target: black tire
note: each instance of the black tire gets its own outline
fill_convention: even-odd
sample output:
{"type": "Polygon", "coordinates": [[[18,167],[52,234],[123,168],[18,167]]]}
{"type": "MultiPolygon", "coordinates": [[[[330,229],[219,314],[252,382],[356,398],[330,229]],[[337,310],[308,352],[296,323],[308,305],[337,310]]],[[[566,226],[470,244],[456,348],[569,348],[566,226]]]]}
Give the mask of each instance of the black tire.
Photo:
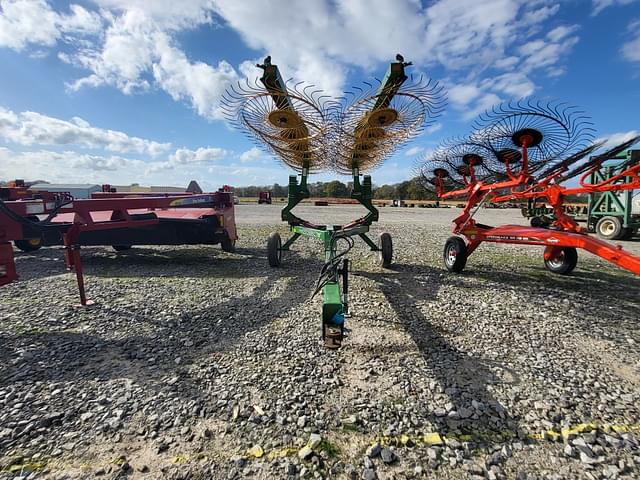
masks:
{"type": "Polygon", "coordinates": [[[235,245],[236,241],[235,240],[231,241],[228,236],[225,236],[225,237],[220,243],[222,250],[226,252],[231,253],[235,252],[235,245]]]}
{"type": "MultiPolygon", "coordinates": [[[[39,250],[43,246],[43,241],[42,236],[38,238],[33,238],[17,240],[14,241],[14,245],[19,249],[24,252],[31,252],[39,250]]],[[[27,219],[33,222],[40,222],[39,218],[36,216],[28,216],[27,219]]]]}
{"type": "Polygon", "coordinates": [[[598,220],[596,226],[596,230],[597,236],[603,239],[610,240],[615,240],[620,238],[624,233],[622,222],[620,218],[615,216],[605,216],[598,220]]]}
{"type": "Polygon", "coordinates": [[[281,266],[282,256],[282,252],[281,248],[282,244],[280,235],[276,232],[274,232],[269,235],[267,245],[267,250],[269,265],[274,268],[281,266]]]}
{"type": "Polygon", "coordinates": [[[393,258],[393,253],[392,238],[390,234],[386,232],[380,234],[378,245],[379,249],[378,254],[378,263],[381,267],[385,268],[389,268],[391,266],[393,258]]]}
{"type": "Polygon", "coordinates": [[[544,227],[545,223],[542,218],[538,216],[535,216],[531,218],[530,223],[531,227],[540,228],[544,227]]]}
{"type": "Polygon", "coordinates": [[[443,257],[445,265],[448,271],[456,273],[460,273],[465,267],[468,255],[467,250],[467,246],[465,242],[461,237],[453,236],[446,241],[443,253],[443,257]]]}
{"type": "Polygon", "coordinates": [[[130,245],[113,245],[112,247],[116,252],[127,251],[125,250],[129,250],[133,247],[130,245]]]}
{"type": "Polygon", "coordinates": [[[620,239],[625,240],[631,240],[635,233],[633,228],[628,227],[623,229],[623,233],[620,238],[620,239]]]}
{"type": "Polygon", "coordinates": [[[29,239],[15,240],[14,245],[19,249],[24,252],[31,252],[39,250],[42,246],[42,238],[37,238],[33,239],[29,239]]]}
{"type": "Polygon", "coordinates": [[[545,260],[545,267],[550,271],[557,274],[566,275],[570,274],[573,271],[577,264],[578,258],[577,250],[572,247],[563,247],[559,255],[550,260],[545,260]]]}

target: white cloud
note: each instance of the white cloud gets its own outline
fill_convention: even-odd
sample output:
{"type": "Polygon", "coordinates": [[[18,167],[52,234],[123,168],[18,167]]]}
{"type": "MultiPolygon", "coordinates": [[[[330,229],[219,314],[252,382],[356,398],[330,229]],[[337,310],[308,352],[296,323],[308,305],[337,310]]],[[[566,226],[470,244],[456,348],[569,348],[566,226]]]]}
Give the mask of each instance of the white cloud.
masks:
{"type": "Polygon", "coordinates": [[[509,72],[493,78],[483,81],[482,85],[483,89],[490,89],[494,91],[503,93],[512,98],[519,98],[529,96],[533,94],[536,88],[535,84],[531,81],[529,77],[522,73],[518,72],[509,72]]]}
{"type": "Polygon", "coordinates": [[[526,75],[516,72],[510,72],[491,78],[484,79],[480,83],[462,84],[453,84],[449,89],[449,98],[453,107],[463,112],[463,118],[469,120],[484,111],[501,102],[503,97],[510,98],[519,98],[530,96],[535,90],[535,85],[526,75]]]}
{"type": "MultiPolygon", "coordinates": [[[[414,1],[399,1],[395,2],[354,0],[333,2],[323,1],[306,2],[304,8],[292,8],[288,0],[276,0],[269,2],[240,2],[233,0],[217,0],[214,9],[230,26],[238,32],[250,47],[270,54],[285,76],[311,82],[332,95],[343,91],[348,65],[356,65],[371,69],[378,61],[391,61],[397,52],[417,51],[415,39],[424,33],[426,22],[419,3],[414,1]],[[294,41],[290,39],[304,39],[304,41],[294,41]]],[[[247,68],[251,78],[256,76],[256,69],[247,68]]]]}
{"type": "Polygon", "coordinates": [[[264,153],[259,148],[254,146],[250,149],[242,153],[239,158],[242,163],[253,162],[264,156],[264,153]]]}
{"type": "Polygon", "coordinates": [[[215,68],[202,62],[191,63],[182,51],[171,46],[169,39],[161,36],[157,45],[158,60],[153,66],[153,71],[156,82],[176,100],[187,99],[200,115],[209,118],[222,118],[220,107],[220,99],[226,88],[232,83],[238,80],[237,74],[231,65],[222,59],[215,68]]]}
{"type": "Polygon", "coordinates": [[[466,106],[474,100],[480,95],[481,91],[476,85],[472,84],[455,84],[448,88],[448,97],[451,102],[455,105],[462,106],[466,106]]]}
{"type": "Polygon", "coordinates": [[[553,29],[547,33],[547,38],[553,42],[558,42],[578,30],[579,27],[577,25],[565,26],[567,25],[562,25],[553,29]]]}
{"type": "Polygon", "coordinates": [[[424,150],[424,147],[419,146],[415,146],[410,148],[405,151],[405,156],[409,156],[411,157],[416,155],[420,153],[424,150]]]}
{"type": "Polygon", "coordinates": [[[213,167],[207,163],[186,164],[169,172],[164,168],[159,168],[166,162],[149,162],[118,156],[87,155],[72,151],[57,152],[48,150],[16,151],[0,146],[0,163],[2,167],[2,180],[20,178],[28,181],[41,180],[63,183],[104,183],[128,185],[135,182],[144,185],[160,185],[185,186],[194,178],[207,190],[213,191],[225,184],[241,186],[251,184],[270,184],[287,178],[287,170],[274,163],[268,167],[231,164],[217,165],[213,167]]]}
{"type": "Polygon", "coordinates": [[[502,100],[499,96],[494,93],[484,91],[492,88],[490,81],[485,81],[485,85],[479,86],[476,84],[453,84],[449,89],[449,98],[453,107],[463,112],[463,119],[469,120],[485,110],[498,103],[502,100]]]}
{"type": "MultiPolygon", "coordinates": [[[[195,150],[184,148],[180,148],[170,155],[168,160],[163,162],[152,162],[148,164],[146,171],[149,173],[153,173],[171,170],[182,170],[193,166],[204,165],[209,165],[229,156],[230,152],[224,149],[215,147],[201,147],[195,150]]],[[[217,169],[221,165],[216,165],[217,169]]]]}
{"type": "Polygon", "coordinates": [[[101,30],[102,23],[99,15],[75,4],[70,5],[70,13],[66,14],[55,12],[45,0],[0,0],[0,47],[6,47],[20,51],[26,48],[29,44],[45,46],[52,46],[66,34],[81,35],[95,34],[101,30]]]}
{"type": "Polygon", "coordinates": [[[598,15],[600,12],[606,8],[614,6],[621,6],[630,4],[638,0],[592,0],[593,7],[592,16],[598,15]]]}
{"type": "Polygon", "coordinates": [[[93,181],[100,183],[115,172],[125,173],[139,170],[144,163],[139,160],[133,160],[117,156],[106,156],[82,154],[72,151],[59,152],[43,150],[20,152],[0,147],[0,162],[3,166],[3,175],[5,179],[23,178],[29,180],[39,179],[60,182],[82,182],[93,181]]]}
{"type": "MultiPolygon", "coordinates": [[[[131,8],[118,15],[109,14],[110,25],[104,33],[104,40],[101,44],[82,49],[72,54],[63,54],[59,57],[68,63],[90,70],[90,74],[73,82],[68,86],[72,90],[78,90],[84,87],[96,87],[104,85],[114,86],[127,94],[151,88],[152,84],[164,89],[175,101],[186,100],[202,116],[208,118],[221,118],[220,107],[220,97],[229,84],[238,80],[238,75],[229,63],[221,59],[215,67],[202,62],[191,62],[182,50],[178,48],[169,32],[162,29],[145,9],[131,8]]],[[[180,19],[175,19],[174,28],[181,24],[180,19]]],[[[197,21],[205,21],[199,17],[197,21]]]]}
{"type": "Polygon", "coordinates": [[[627,60],[631,62],[640,62],[640,20],[632,22],[629,26],[629,31],[633,34],[634,38],[623,45],[621,50],[623,57],[627,60]]]}
{"type": "MultiPolygon", "coordinates": [[[[517,66],[517,53],[527,52],[523,74],[544,67],[550,76],[562,72],[557,64],[578,38],[569,36],[573,27],[557,26],[545,38],[530,39],[532,28],[557,13],[559,5],[549,0],[488,0],[481,2],[466,0],[438,0],[425,7],[417,0],[390,2],[383,0],[319,0],[307,3],[304,8],[290,8],[288,0],[273,0],[269,2],[238,2],[234,0],[188,0],[181,2],[166,0],[93,0],[101,8],[102,20],[95,22],[97,14],[74,5],[66,17],[52,10],[44,0],[0,0],[9,5],[30,6],[32,24],[44,24],[42,40],[28,40],[53,45],[63,30],[97,32],[105,22],[108,27],[89,44],[68,52],[59,52],[59,58],[87,70],[89,74],[69,84],[72,89],[112,85],[128,94],[158,86],[176,100],[187,100],[200,115],[209,118],[221,118],[219,106],[220,96],[227,86],[238,79],[235,68],[220,58],[215,66],[191,61],[177,45],[175,38],[177,32],[213,22],[219,17],[237,31],[251,48],[271,54],[285,75],[311,82],[334,95],[342,91],[348,69],[354,65],[369,69],[392,59],[397,51],[412,55],[409,59],[428,64],[437,62],[450,69],[472,68],[472,77],[466,83],[480,86],[478,74],[492,66],[509,71],[517,66]],[[304,38],[304,42],[292,42],[291,38],[304,38]]],[[[240,72],[253,77],[257,74],[253,61],[240,65],[240,72]]],[[[20,18],[16,12],[7,18],[20,18]]],[[[476,97],[487,93],[477,92],[476,97]]]]}
{"type": "MultiPolygon", "coordinates": [[[[517,47],[530,39],[532,28],[558,12],[560,5],[549,0],[486,0],[482,2],[466,0],[438,0],[425,7],[417,0],[395,1],[342,0],[334,3],[320,0],[306,3],[304,8],[289,8],[289,2],[282,0],[255,3],[230,0],[216,0],[215,11],[236,30],[250,47],[271,54],[274,62],[279,65],[285,76],[312,82],[331,94],[342,91],[347,70],[351,66],[359,66],[368,70],[380,63],[392,60],[397,52],[405,53],[408,59],[427,66],[439,63],[449,70],[472,69],[475,76],[492,67],[510,70],[517,66],[517,47]],[[304,42],[291,42],[290,38],[304,38],[304,42]]],[[[240,71],[251,78],[256,76],[255,61],[247,61],[241,65],[240,71]]],[[[548,66],[561,60],[561,55],[571,50],[569,46],[559,53],[548,51],[548,66]]],[[[531,71],[542,61],[535,57],[531,62],[531,71]]],[[[563,29],[556,29],[551,36],[559,39],[563,29]]]]}
{"type": "Polygon", "coordinates": [[[197,163],[210,163],[225,158],[229,153],[228,151],[220,148],[209,147],[203,148],[201,147],[196,150],[192,150],[184,148],[178,149],[175,153],[170,156],[170,162],[176,165],[181,165],[197,163]]]}
{"type": "Polygon", "coordinates": [[[432,134],[437,132],[441,130],[443,126],[442,124],[438,122],[431,125],[426,128],[425,131],[428,134],[432,134]]]}
{"type": "Polygon", "coordinates": [[[432,4],[425,12],[428,23],[426,31],[423,35],[425,48],[431,50],[440,63],[454,69],[478,65],[485,65],[502,58],[509,42],[516,38],[515,22],[520,8],[519,2],[511,0],[491,0],[484,2],[472,2],[461,0],[441,0],[432,4]]]}
{"type": "Polygon", "coordinates": [[[573,31],[575,31],[575,27],[559,27],[549,32],[547,39],[539,39],[533,40],[519,47],[518,51],[522,57],[520,64],[520,72],[527,74],[538,69],[546,69],[547,73],[552,76],[556,76],[563,71],[562,68],[557,66],[564,57],[568,54],[579,39],[577,36],[570,36],[573,31]]]}
{"type": "Polygon", "coordinates": [[[494,67],[500,69],[504,69],[509,70],[516,66],[520,62],[520,58],[515,56],[508,56],[498,60],[494,63],[494,67]]]}
{"type": "Polygon", "coordinates": [[[112,10],[118,13],[122,13],[132,10],[137,10],[144,11],[161,29],[178,30],[196,27],[203,24],[212,23],[212,14],[213,2],[209,0],[182,0],[178,1],[172,0],[93,0],[96,4],[105,9],[112,10]]]}
{"type": "Polygon", "coordinates": [[[17,144],[24,145],[66,146],[71,145],[93,149],[102,149],[113,152],[146,154],[156,156],[170,149],[171,143],[161,143],[136,137],[132,137],[123,132],[93,127],[86,121],[78,117],[74,117],[69,121],[56,118],[29,111],[18,113],[0,107],[0,138],[17,144]]]}
{"type": "MultiPolygon", "coordinates": [[[[87,71],[86,75],[68,84],[72,90],[90,87],[113,86],[127,95],[159,87],[177,101],[185,101],[201,116],[211,119],[221,119],[220,98],[225,89],[240,77],[235,68],[221,57],[212,64],[191,60],[179,46],[176,36],[182,31],[223,21],[237,31],[247,45],[263,54],[270,54],[285,76],[310,82],[332,95],[341,94],[349,70],[356,66],[379,74],[379,64],[391,61],[398,52],[426,68],[438,64],[464,78],[457,81],[459,89],[453,92],[453,102],[458,104],[483,103],[502,94],[511,95],[517,90],[521,96],[536,89],[534,74],[538,70],[549,76],[563,74],[563,60],[578,40],[574,26],[559,25],[545,33],[541,23],[557,14],[561,5],[554,0],[437,0],[424,5],[420,0],[316,0],[305,4],[304,8],[291,8],[289,0],[242,2],[235,0],[187,0],[180,2],[168,0],[93,0],[101,14],[73,5],[68,15],[56,12],[43,0],[0,0],[5,4],[29,10],[29,15],[5,14],[14,30],[30,31],[29,25],[43,24],[42,31],[11,40],[13,48],[22,48],[27,42],[50,46],[65,35],[93,33],[92,40],[73,44],[74,48],[57,53],[60,59],[87,71]],[[487,73],[496,69],[503,72],[486,84],[487,73]],[[26,26],[15,26],[16,18],[31,18],[26,26]]],[[[254,79],[258,74],[253,59],[240,63],[239,72],[254,79]]]]}
{"type": "Polygon", "coordinates": [[[473,105],[464,112],[463,117],[466,121],[472,119],[477,116],[481,113],[489,109],[495,105],[500,103],[503,99],[494,93],[486,93],[481,96],[473,105]]]}
{"type": "Polygon", "coordinates": [[[599,149],[602,150],[607,148],[611,148],[615,146],[623,143],[630,140],[635,137],[640,136],[640,131],[636,130],[632,130],[627,132],[619,132],[602,136],[593,142],[596,143],[601,141],[605,141],[605,144],[599,149]]]}

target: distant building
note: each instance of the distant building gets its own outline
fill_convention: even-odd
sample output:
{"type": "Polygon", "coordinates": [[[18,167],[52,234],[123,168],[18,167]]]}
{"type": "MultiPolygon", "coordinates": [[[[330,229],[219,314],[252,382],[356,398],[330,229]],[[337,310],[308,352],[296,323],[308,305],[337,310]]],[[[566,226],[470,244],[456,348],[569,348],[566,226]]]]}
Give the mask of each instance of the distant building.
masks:
{"type": "Polygon", "coordinates": [[[201,188],[198,183],[194,180],[192,180],[189,184],[186,190],[187,192],[195,194],[202,194],[203,192],[201,188]]]}
{"type": "Polygon", "coordinates": [[[117,192],[124,193],[137,193],[146,192],[169,193],[183,193],[187,192],[192,193],[202,193],[202,190],[196,181],[192,179],[187,188],[170,186],[141,186],[137,184],[127,185],[111,185],[111,187],[116,189],[117,192]]]}
{"type": "Polygon", "coordinates": [[[89,198],[93,192],[100,192],[102,187],[96,184],[59,184],[39,183],[31,186],[30,188],[35,191],[40,190],[52,192],[67,192],[77,199],[85,199],[89,198]]]}

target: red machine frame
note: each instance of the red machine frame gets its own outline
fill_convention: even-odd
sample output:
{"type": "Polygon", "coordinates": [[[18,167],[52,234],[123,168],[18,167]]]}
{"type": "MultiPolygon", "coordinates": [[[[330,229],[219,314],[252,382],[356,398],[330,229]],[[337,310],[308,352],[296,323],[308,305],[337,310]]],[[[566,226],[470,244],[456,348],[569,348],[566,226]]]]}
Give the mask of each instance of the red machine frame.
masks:
{"type": "Polygon", "coordinates": [[[440,199],[467,197],[467,201],[462,214],[453,221],[453,234],[464,237],[466,249],[462,252],[452,244],[450,248],[445,247],[445,262],[449,265],[456,265],[456,256],[462,253],[465,257],[452,271],[462,271],[466,262],[466,257],[473,253],[482,242],[536,245],[545,246],[544,259],[547,265],[564,255],[566,248],[581,248],[640,276],[640,258],[625,250],[620,245],[612,245],[591,236],[570,217],[563,212],[564,197],[572,194],[595,193],[640,189],[640,158],[617,175],[597,184],[586,183],[586,179],[601,167],[602,161],[596,157],[592,165],[580,178],[579,187],[567,188],[553,182],[561,179],[561,175],[566,172],[567,168],[562,168],[537,182],[528,173],[527,142],[524,140],[522,148],[522,169],[518,175],[511,173],[506,162],[508,180],[489,184],[475,180],[473,165],[469,165],[468,175],[463,175],[465,188],[445,192],[443,177],[436,177],[436,191],[440,199]],[[473,218],[472,208],[478,209],[486,200],[494,203],[525,200],[531,198],[546,198],[554,210],[555,220],[550,228],[531,227],[516,225],[508,225],[492,227],[477,223],[473,218]],[[625,178],[630,180],[624,183],[615,183],[625,178]]]}
{"type": "Polygon", "coordinates": [[[233,193],[226,189],[207,194],[175,193],[112,193],[107,185],[106,191],[93,194],[91,199],[73,199],[70,195],[41,191],[36,192],[24,187],[5,188],[0,191],[0,196],[3,200],[0,210],[0,286],[18,279],[11,242],[38,237],[44,239],[46,245],[63,245],[65,249],[65,261],[68,269],[76,272],[81,305],[87,305],[91,303],[86,296],[80,253],[81,245],[123,245],[127,247],[136,244],[221,244],[224,251],[233,251],[237,236],[234,213],[233,193]],[[47,215],[51,217],[45,226],[33,221],[40,215],[47,215]],[[175,235],[166,235],[167,229],[175,235]]]}

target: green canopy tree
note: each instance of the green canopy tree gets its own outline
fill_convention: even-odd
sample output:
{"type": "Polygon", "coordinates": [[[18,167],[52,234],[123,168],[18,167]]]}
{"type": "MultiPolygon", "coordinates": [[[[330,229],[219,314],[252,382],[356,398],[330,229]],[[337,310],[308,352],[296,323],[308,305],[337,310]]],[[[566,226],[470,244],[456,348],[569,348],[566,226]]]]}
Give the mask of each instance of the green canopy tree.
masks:
{"type": "Polygon", "coordinates": [[[334,180],[325,184],[325,192],[326,196],[331,197],[349,197],[349,191],[346,185],[338,180],[334,180]]]}

